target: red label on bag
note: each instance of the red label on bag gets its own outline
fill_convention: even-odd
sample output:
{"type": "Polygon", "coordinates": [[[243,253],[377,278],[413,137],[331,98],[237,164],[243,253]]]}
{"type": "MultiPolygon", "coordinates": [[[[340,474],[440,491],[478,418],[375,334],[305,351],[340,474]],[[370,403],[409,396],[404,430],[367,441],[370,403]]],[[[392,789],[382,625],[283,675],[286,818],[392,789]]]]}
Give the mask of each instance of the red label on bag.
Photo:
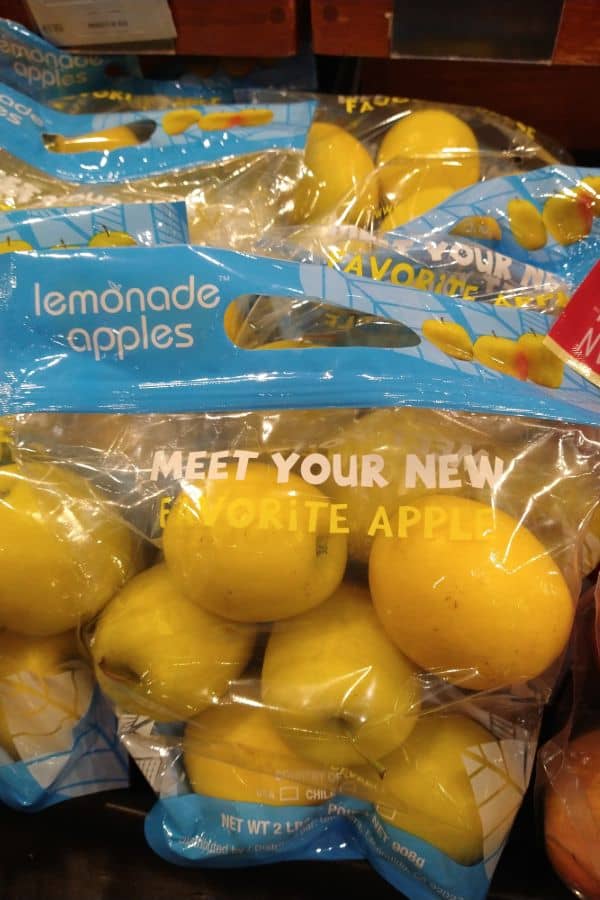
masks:
{"type": "Polygon", "coordinates": [[[600,387],[600,262],[598,262],[573,295],[567,307],[554,324],[545,339],[545,344],[567,364],[596,385],[600,387]]]}

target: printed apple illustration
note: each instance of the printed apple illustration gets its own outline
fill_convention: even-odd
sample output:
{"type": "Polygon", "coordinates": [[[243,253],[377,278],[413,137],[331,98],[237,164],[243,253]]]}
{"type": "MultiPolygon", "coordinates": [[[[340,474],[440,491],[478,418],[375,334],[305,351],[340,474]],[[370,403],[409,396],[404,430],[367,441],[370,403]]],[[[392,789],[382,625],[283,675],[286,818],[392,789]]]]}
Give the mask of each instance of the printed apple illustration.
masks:
{"type": "Polygon", "coordinates": [[[526,358],[521,371],[526,371],[527,378],[539,385],[557,389],[561,386],[564,374],[564,362],[544,344],[544,335],[531,333],[522,335],[518,340],[517,345],[526,358]]]}
{"type": "MultiPolygon", "coordinates": [[[[42,679],[61,671],[81,655],[77,645],[76,632],[72,631],[49,637],[41,638],[27,637],[4,629],[0,634],[0,680],[24,673],[30,673],[42,679]]],[[[14,759],[18,759],[19,755],[8,726],[4,709],[4,702],[0,698],[0,746],[14,759]]]]}
{"type": "Polygon", "coordinates": [[[139,557],[139,544],[132,532],[107,506],[87,481],[63,467],[39,462],[21,465],[12,464],[0,467],[0,558],[2,562],[2,577],[0,581],[0,626],[29,635],[54,635],[75,627],[92,618],[135,571],[139,557]]]}
{"type": "Polygon", "coordinates": [[[135,577],[108,605],[97,623],[91,646],[98,682],[105,693],[122,711],[150,717],[160,721],[186,720],[203,710],[225,693],[230,683],[242,673],[252,655],[256,634],[255,627],[232,623],[207,612],[181,595],[164,564],[158,564],[135,577]]]}
{"type": "Polygon", "coordinates": [[[483,335],[476,339],[473,346],[473,356],[474,360],[491,369],[521,380],[527,380],[526,360],[522,349],[515,340],[494,335],[483,335]]]}
{"type": "Polygon", "coordinates": [[[378,202],[378,189],[373,162],[364,146],[346,130],[334,124],[319,122],[313,124],[309,132],[305,152],[305,162],[306,170],[295,192],[293,218],[296,223],[316,222],[334,213],[344,222],[366,225],[378,202]]]}
{"type": "Polygon", "coordinates": [[[543,218],[535,205],[526,199],[514,198],[508,202],[507,207],[510,228],[514,238],[523,248],[533,251],[543,248],[547,241],[547,233],[543,218]]]}
{"type": "Polygon", "coordinates": [[[77,135],[45,134],[43,137],[46,148],[50,151],[63,154],[70,153],[81,153],[93,151],[111,151],[132,146],[136,146],[150,139],[156,128],[156,122],[148,119],[141,119],[124,124],[88,133],[77,135]]]}
{"type": "Polygon", "coordinates": [[[88,242],[88,246],[92,248],[122,247],[127,246],[136,246],[137,242],[130,234],[120,231],[111,231],[103,225],[103,230],[93,235],[88,242]]]}
{"type": "Polygon", "coordinates": [[[9,236],[0,242],[0,254],[14,252],[24,252],[33,251],[32,245],[25,241],[20,239],[14,239],[9,236]]]}
{"type": "MultiPolygon", "coordinates": [[[[485,426],[476,418],[463,417],[440,411],[406,407],[396,409],[381,409],[356,417],[351,421],[340,425],[334,439],[329,439],[330,455],[340,454],[340,472],[347,474],[360,459],[372,454],[382,459],[386,484],[382,486],[366,484],[339,484],[332,478],[325,486],[326,492],[336,503],[346,504],[346,517],[350,531],[348,537],[348,554],[353,561],[366,564],[374,537],[369,532],[378,509],[382,506],[392,518],[400,504],[412,503],[414,498],[430,490],[419,479],[408,487],[406,479],[406,462],[408,454],[415,454],[422,458],[429,454],[477,453],[490,447],[493,441],[485,426]]],[[[464,488],[447,488],[452,494],[464,488]]]]}
{"type": "Polygon", "coordinates": [[[184,595],[212,613],[237,621],[264,622],[293,616],[319,604],[335,591],[342,579],[347,557],[346,534],[330,533],[330,502],[322,492],[292,473],[286,483],[278,483],[276,467],[250,461],[242,479],[236,479],[237,466],[223,465],[220,480],[185,482],[168,516],[163,537],[165,560],[175,582],[184,595]]]}
{"type": "Polygon", "coordinates": [[[576,737],[566,748],[561,767],[546,790],[544,828],[547,853],[556,871],[568,887],[578,896],[593,898],[600,896],[600,860],[598,854],[598,846],[600,838],[600,731],[597,729],[576,737]]]}
{"type": "Polygon", "coordinates": [[[474,239],[475,240],[500,240],[502,235],[501,229],[497,220],[488,216],[466,216],[458,221],[450,231],[450,234],[474,239]]]}
{"type": "Polygon", "coordinates": [[[434,492],[413,500],[398,524],[399,536],[389,536],[382,531],[374,540],[369,561],[369,582],[375,610],[387,634],[399,649],[418,665],[468,689],[489,690],[533,679],[542,674],[559,656],[567,643],[574,617],[574,603],[564,576],[544,545],[515,518],[476,500],[434,492]]]}
{"type": "Polygon", "coordinates": [[[202,114],[199,110],[192,108],[182,108],[166,112],[162,120],[162,126],[165,132],[170,135],[176,135],[181,134],[194,125],[199,123],[202,118],[202,114]]]}
{"type": "Polygon", "coordinates": [[[415,668],[387,637],[374,612],[367,589],[345,581],[334,595],[318,607],[288,621],[275,624],[268,641],[262,672],[262,700],[271,711],[285,741],[302,756],[324,766],[376,766],[378,760],[402,743],[414,727],[420,707],[420,687],[415,668]]]}
{"type": "Polygon", "coordinates": [[[183,741],[184,765],[193,790],[202,795],[236,802],[256,803],[277,806],[298,806],[319,804],[332,795],[326,786],[326,772],[311,766],[307,761],[293,753],[280,735],[268,710],[259,706],[229,703],[211,708],[187,723],[183,741]]]}
{"type": "Polygon", "coordinates": [[[544,223],[549,233],[559,244],[566,246],[574,243],[588,236],[591,230],[593,222],[593,216],[592,205],[587,197],[579,193],[570,191],[547,199],[542,214],[544,223]]]}
{"type": "MultiPolygon", "coordinates": [[[[483,858],[483,829],[479,807],[502,790],[502,782],[511,788],[513,799],[512,813],[516,813],[522,796],[515,796],[509,773],[496,766],[485,771],[491,760],[503,758],[503,753],[495,737],[478,723],[463,715],[438,713],[421,718],[407,740],[396,750],[382,761],[384,772],[380,787],[381,800],[376,809],[383,821],[429,843],[463,866],[473,865],[483,858]],[[479,796],[475,795],[469,775],[471,771],[479,772],[476,780],[479,796]]],[[[503,805],[499,816],[505,816],[507,811],[503,805]]],[[[499,845],[504,835],[503,831],[499,836],[499,845]]]]}
{"type": "Polygon", "coordinates": [[[425,337],[447,355],[460,360],[471,360],[473,356],[473,344],[470,336],[464,327],[455,322],[446,322],[442,320],[431,319],[423,322],[422,330],[425,337]]]}
{"type": "Polygon", "coordinates": [[[455,191],[466,187],[478,181],[480,176],[480,166],[478,142],[471,128],[456,116],[442,109],[431,108],[416,111],[403,116],[387,132],[381,143],[377,157],[382,188],[386,195],[395,196],[406,179],[418,178],[418,190],[446,184],[455,191]]]}

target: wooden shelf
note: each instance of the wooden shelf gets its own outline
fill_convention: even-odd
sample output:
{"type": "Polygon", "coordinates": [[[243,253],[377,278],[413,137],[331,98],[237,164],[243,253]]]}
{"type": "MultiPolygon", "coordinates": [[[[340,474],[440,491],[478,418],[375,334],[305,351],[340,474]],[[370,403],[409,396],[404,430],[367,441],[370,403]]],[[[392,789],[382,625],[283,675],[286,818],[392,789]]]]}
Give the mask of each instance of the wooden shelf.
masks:
{"type": "MultiPolygon", "coordinates": [[[[394,0],[311,0],[311,8],[314,51],[319,54],[387,58],[393,53],[393,36],[394,0]]],[[[557,20],[557,28],[548,57],[530,60],[536,62],[576,65],[600,65],[600,0],[563,0],[562,14],[557,20]]],[[[448,6],[440,1],[438,17],[443,30],[448,14],[448,6]]],[[[483,44],[481,51],[482,58],[487,57],[486,48],[483,44]]],[[[521,5],[527,15],[527,2],[521,5]]],[[[500,28],[502,24],[495,19],[496,28],[500,28]]],[[[431,56],[442,56],[434,50],[431,56]]],[[[460,55],[449,52],[448,56],[460,55]]],[[[494,16],[493,10],[487,15],[494,16]]]]}

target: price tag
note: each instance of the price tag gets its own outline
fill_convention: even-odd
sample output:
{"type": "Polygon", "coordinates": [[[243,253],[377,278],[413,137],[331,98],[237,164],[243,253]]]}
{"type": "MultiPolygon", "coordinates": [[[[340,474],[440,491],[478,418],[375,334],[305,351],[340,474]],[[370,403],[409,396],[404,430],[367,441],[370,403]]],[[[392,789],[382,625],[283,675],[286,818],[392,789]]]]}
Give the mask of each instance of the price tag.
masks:
{"type": "Polygon", "coordinates": [[[121,0],[117,2],[113,0],[29,0],[29,7],[40,31],[47,39],[58,46],[71,47],[97,46],[118,43],[133,44],[172,40],[177,36],[168,0],[121,0]]]}
{"type": "Polygon", "coordinates": [[[573,295],[566,308],[554,324],[544,342],[567,364],[600,388],[600,262],[598,262],[573,295]]]}

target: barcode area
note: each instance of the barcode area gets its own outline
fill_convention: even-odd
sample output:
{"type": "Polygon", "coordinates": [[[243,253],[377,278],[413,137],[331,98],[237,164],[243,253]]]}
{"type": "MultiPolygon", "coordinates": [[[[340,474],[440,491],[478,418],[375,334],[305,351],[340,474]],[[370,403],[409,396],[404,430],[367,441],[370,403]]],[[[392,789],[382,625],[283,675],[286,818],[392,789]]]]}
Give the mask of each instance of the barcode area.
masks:
{"type": "Polygon", "coordinates": [[[118,28],[127,28],[129,24],[127,20],[111,20],[107,21],[93,22],[88,22],[87,25],[88,29],[95,29],[118,28]]]}

